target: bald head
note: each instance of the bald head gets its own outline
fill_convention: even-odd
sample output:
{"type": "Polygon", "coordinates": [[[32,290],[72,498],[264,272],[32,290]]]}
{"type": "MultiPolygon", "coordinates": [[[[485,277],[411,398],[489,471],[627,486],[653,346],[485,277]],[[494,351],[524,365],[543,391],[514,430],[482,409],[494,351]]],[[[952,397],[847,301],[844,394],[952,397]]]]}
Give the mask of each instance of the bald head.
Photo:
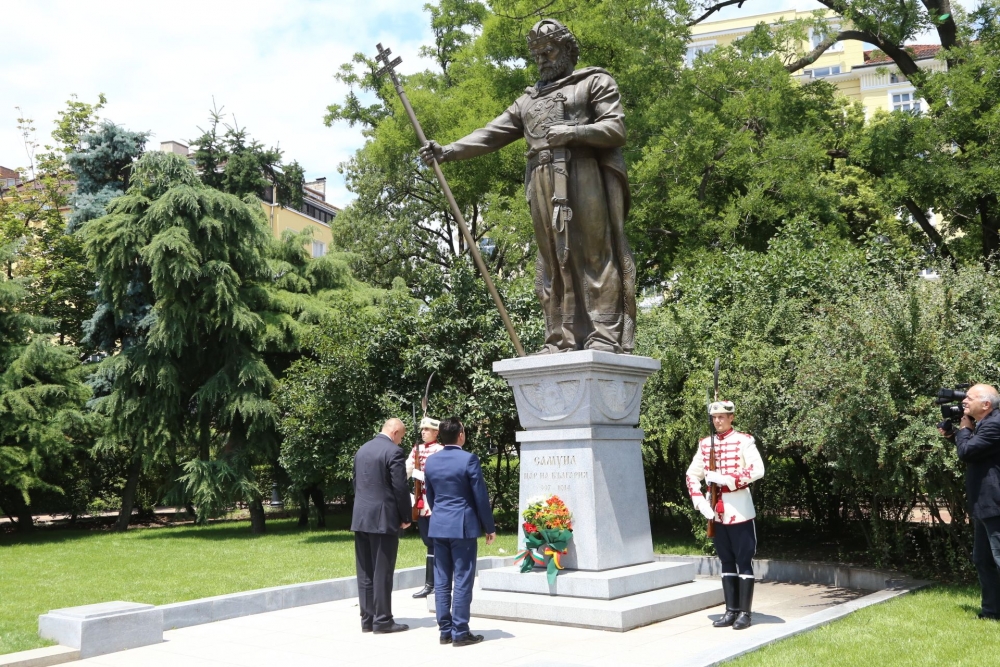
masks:
{"type": "Polygon", "coordinates": [[[981,419],[1000,406],[1000,395],[995,387],[985,384],[976,384],[967,391],[967,396],[963,401],[963,405],[965,409],[965,413],[977,422],[981,419]]]}
{"type": "Polygon", "coordinates": [[[406,426],[399,418],[389,418],[384,424],[380,433],[387,435],[394,443],[398,445],[401,443],[406,431],[406,426]]]}

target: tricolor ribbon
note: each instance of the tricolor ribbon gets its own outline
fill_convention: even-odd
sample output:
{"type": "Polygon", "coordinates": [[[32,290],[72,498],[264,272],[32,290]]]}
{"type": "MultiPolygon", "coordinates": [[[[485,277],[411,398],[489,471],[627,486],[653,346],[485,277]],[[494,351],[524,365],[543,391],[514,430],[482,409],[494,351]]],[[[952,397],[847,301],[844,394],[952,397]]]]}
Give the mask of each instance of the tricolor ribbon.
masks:
{"type": "Polygon", "coordinates": [[[525,533],[525,549],[515,558],[515,565],[520,564],[522,574],[529,572],[536,566],[546,567],[547,573],[548,584],[554,586],[558,571],[564,569],[561,563],[561,556],[568,554],[568,543],[572,536],[572,531],[568,530],[543,529],[533,534],[525,533]]]}

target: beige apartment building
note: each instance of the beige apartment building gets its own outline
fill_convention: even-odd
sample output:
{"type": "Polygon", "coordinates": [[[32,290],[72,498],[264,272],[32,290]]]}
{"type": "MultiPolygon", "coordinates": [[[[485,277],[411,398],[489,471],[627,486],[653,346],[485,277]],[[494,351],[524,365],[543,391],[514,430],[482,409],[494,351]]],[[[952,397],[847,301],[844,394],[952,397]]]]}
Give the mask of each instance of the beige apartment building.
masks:
{"type": "MultiPolygon", "coordinates": [[[[869,118],[877,110],[920,111],[921,101],[915,95],[914,88],[888,57],[876,54],[859,41],[837,42],[811,65],[792,76],[801,81],[821,78],[836,86],[842,94],[861,103],[869,118]]],[[[686,60],[690,65],[699,54],[729,43],[749,33],[759,22],[773,27],[779,23],[810,17],[815,13],[788,10],[776,12],[701,23],[692,27],[686,60]]],[[[940,47],[936,45],[909,45],[920,68],[943,70],[946,66],[944,62],[934,59],[940,47]]],[[[812,50],[822,39],[822,34],[812,34],[801,45],[803,53],[812,50]]],[[[831,31],[835,32],[841,29],[842,18],[828,11],[827,18],[831,31]]]]}
{"type": "MultiPolygon", "coordinates": [[[[311,255],[316,258],[325,255],[332,246],[331,222],[340,213],[341,209],[326,202],[326,177],[304,183],[302,207],[296,209],[288,208],[277,203],[274,194],[273,186],[269,187],[261,195],[261,203],[272,233],[276,238],[280,238],[283,232],[288,229],[300,232],[306,229],[312,229],[311,255]]],[[[175,141],[166,141],[161,143],[160,151],[175,153],[186,157],[190,157],[190,148],[185,144],[175,141]]]]}

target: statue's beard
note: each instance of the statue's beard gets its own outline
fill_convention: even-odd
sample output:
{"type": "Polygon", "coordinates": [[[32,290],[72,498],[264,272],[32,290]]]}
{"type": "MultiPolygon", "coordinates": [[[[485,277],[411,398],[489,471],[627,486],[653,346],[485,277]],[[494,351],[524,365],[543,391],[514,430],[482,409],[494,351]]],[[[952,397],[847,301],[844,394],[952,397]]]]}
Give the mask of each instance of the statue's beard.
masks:
{"type": "Polygon", "coordinates": [[[547,83],[562,77],[572,70],[573,65],[568,53],[563,52],[554,63],[540,65],[539,69],[541,81],[547,83]]]}

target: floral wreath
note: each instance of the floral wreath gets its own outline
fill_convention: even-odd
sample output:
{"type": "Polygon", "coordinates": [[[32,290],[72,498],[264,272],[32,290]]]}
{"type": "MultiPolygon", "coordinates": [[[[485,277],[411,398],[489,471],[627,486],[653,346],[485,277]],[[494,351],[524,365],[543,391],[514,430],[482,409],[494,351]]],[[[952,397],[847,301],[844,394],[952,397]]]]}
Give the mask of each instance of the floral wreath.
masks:
{"type": "Polygon", "coordinates": [[[572,514],[561,499],[554,495],[547,498],[537,498],[530,500],[527,508],[522,513],[523,522],[522,527],[525,537],[525,548],[515,560],[515,564],[520,564],[522,573],[530,572],[535,566],[546,567],[548,583],[554,585],[558,571],[564,569],[561,563],[561,556],[568,554],[568,544],[572,536],[572,514]]]}

